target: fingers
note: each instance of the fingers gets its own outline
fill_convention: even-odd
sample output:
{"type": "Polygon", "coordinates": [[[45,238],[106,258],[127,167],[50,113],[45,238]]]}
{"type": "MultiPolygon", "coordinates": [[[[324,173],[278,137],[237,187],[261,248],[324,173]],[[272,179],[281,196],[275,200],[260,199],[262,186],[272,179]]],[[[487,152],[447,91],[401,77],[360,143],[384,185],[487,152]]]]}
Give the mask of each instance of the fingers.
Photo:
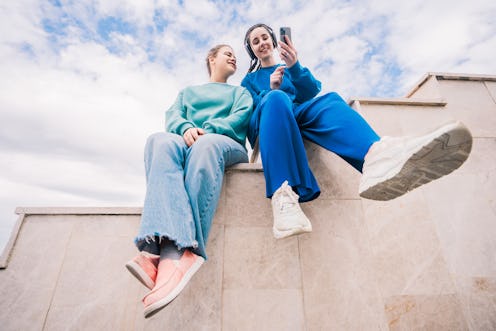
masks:
{"type": "Polygon", "coordinates": [[[183,135],[183,138],[187,146],[190,147],[199,137],[201,135],[205,134],[205,132],[203,129],[199,128],[189,128],[188,131],[187,129],[183,135]]]}
{"type": "Polygon", "coordinates": [[[285,62],[288,67],[290,67],[295,63],[297,58],[296,53],[292,52],[293,51],[281,50],[280,52],[280,56],[283,61],[285,62]]]}
{"type": "Polygon", "coordinates": [[[285,67],[281,66],[277,68],[276,68],[270,77],[270,85],[271,89],[279,89],[280,85],[281,85],[284,74],[285,67]]]}
{"type": "Polygon", "coordinates": [[[197,140],[199,135],[198,136],[198,132],[196,128],[192,128],[194,129],[188,130],[190,132],[191,136],[195,142],[197,140]]]}
{"type": "Polygon", "coordinates": [[[289,47],[294,49],[294,47],[291,39],[286,35],[284,36],[285,38],[285,42],[289,47]]]}
{"type": "Polygon", "coordinates": [[[287,51],[292,51],[296,52],[294,45],[289,37],[285,36],[285,41],[280,41],[279,44],[280,48],[282,48],[287,51]]]}
{"type": "Polygon", "coordinates": [[[185,131],[183,135],[183,138],[187,146],[190,147],[194,142],[194,140],[191,134],[191,129],[189,129],[185,131]]]}
{"type": "Polygon", "coordinates": [[[297,52],[292,43],[290,39],[285,36],[286,38],[287,43],[283,42],[279,42],[279,53],[281,58],[286,64],[289,67],[293,66],[296,63],[297,59],[297,52]]]}

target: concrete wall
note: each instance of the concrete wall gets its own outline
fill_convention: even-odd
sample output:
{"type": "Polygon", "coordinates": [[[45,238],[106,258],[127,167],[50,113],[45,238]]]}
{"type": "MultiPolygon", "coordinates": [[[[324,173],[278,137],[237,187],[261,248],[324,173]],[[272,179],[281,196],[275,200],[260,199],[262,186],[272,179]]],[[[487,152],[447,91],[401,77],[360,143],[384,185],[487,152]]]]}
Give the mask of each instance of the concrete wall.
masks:
{"type": "Polygon", "coordinates": [[[227,171],[221,198],[208,244],[209,259],[178,298],[158,314],[146,320],[142,316],[141,299],[147,292],[124,268],[125,262],[137,253],[131,241],[138,229],[140,208],[58,208],[54,209],[18,208],[20,232],[14,234],[0,262],[8,267],[0,272],[0,329],[5,330],[390,330],[496,330],[496,94],[496,76],[459,76],[447,74],[427,74],[406,98],[384,100],[361,98],[350,100],[350,104],[366,118],[381,135],[421,134],[451,119],[460,119],[472,130],[474,137],[473,151],[466,163],[454,173],[395,200],[386,203],[360,199],[357,193],[360,174],[339,158],[311,143],[307,143],[309,160],[322,188],[321,198],[302,205],[313,224],[313,233],[280,240],[272,239],[270,201],[264,197],[264,181],[260,165],[244,165],[227,171]]]}

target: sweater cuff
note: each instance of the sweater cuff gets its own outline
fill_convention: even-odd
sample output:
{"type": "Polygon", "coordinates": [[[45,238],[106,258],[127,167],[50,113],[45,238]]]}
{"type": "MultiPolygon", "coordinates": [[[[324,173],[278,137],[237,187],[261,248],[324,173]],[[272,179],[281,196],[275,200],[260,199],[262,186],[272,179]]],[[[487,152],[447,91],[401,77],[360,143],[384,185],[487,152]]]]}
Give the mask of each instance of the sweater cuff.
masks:
{"type": "Polygon", "coordinates": [[[178,130],[181,136],[183,136],[186,130],[187,131],[189,129],[195,127],[190,123],[184,123],[184,124],[180,126],[179,130],[178,130]]]}
{"type": "Polygon", "coordinates": [[[301,73],[303,68],[299,62],[298,59],[297,61],[294,65],[287,69],[291,75],[291,76],[295,78],[299,77],[301,73]]]}

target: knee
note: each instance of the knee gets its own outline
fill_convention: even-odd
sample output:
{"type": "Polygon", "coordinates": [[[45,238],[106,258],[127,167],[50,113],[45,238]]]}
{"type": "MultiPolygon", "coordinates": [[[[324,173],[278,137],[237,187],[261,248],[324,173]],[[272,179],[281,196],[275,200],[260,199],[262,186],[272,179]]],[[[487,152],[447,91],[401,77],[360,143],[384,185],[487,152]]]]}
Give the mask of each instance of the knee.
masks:
{"type": "Polygon", "coordinates": [[[155,142],[162,140],[165,133],[166,132],[157,132],[152,134],[147,138],[146,145],[152,145],[157,143],[155,142]]]}
{"type": "Polygon", "coordinates": [[[264,102],[269,104],[273,103],[280,104],[285,103],[290,104],[292,103],[290,97],[284,92],[280,90],[271,90],[266,94],[264,98],[264,102]]]}
{"type": "Polygon", "coordinates": [[[272,90],[266,94],[263,101],[262,116],[266,116],[286,117],[285,115],[292,113],[292,102],[288,95],[284,92],[279,90],[272,90]]]}
{"type": "Polygon", "coordinates": [[[157,152],[170,152],[171,150],[175,150],[180,147],[183,138],[179,135],[166,132],[158,132],[149,136],[146,143],[145,150],[146,153],[157,152]]]}
{"type": "Polygon", "coordinates": [[[195,155],[200,153],[204,155],[218,155],[222,150],[221,145],[221,140],[224,136],[216,134],[211,133],[207,134],[201,136],[191,147],[191,154],[195,155]]]}

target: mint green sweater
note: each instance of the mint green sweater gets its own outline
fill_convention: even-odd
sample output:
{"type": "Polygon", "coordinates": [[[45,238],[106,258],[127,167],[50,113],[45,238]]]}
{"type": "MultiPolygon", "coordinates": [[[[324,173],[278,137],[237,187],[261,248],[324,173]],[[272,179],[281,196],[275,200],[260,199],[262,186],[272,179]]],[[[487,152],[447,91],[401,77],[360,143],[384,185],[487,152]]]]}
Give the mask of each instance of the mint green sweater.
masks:
{"type": "Polygon", "coordinates": [[[187,87],[180,92],[175,102],[166,112],[165,130],[172,133],[183,135],[186,130],[190,128],[195,127],[204,129],[206,133],[213,133],[225,135],[245,146],[245,141],[253,103],[251,95],[244,87],[231,85],[224,83],[208,83],[203,85],[187,87]]]}

